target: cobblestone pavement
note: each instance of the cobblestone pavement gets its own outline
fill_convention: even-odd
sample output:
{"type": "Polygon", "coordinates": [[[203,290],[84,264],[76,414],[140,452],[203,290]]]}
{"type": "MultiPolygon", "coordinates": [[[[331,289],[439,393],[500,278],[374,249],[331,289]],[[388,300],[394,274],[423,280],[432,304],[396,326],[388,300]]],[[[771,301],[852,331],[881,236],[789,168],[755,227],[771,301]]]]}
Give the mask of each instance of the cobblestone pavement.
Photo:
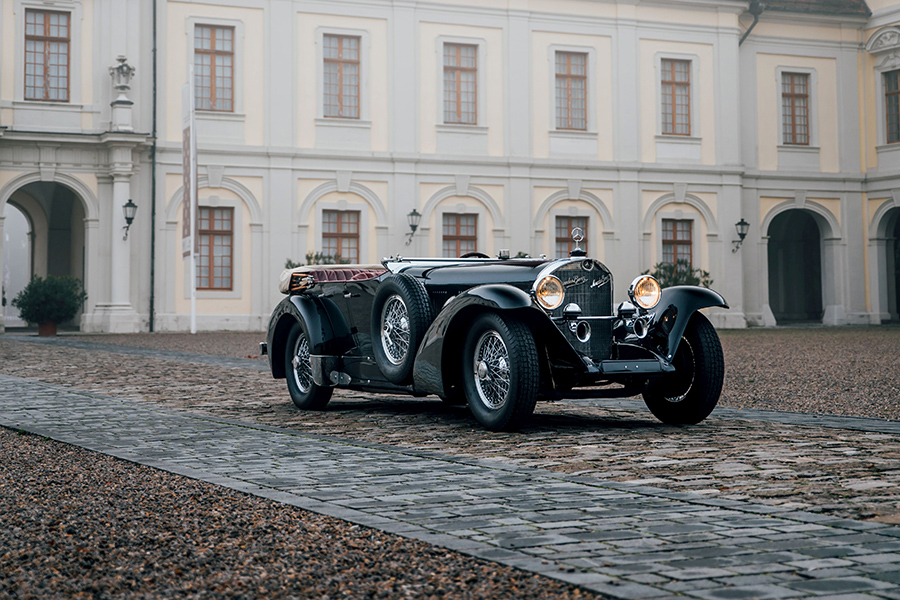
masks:
{"type": "Polygon", "coordinates": [[[674,428],[660,425],[634,400],[541,404],[533,424],[520,434],[498,434],[481,431],[465,411],[438,402],[341,392],[324,412],[302,413],[292,407],[281,382],[270,379],[262,362],[165,350],[123,348],[103,341],[65,338],[38,345],[10,335],[0,337],[0,371],[17,377],[0,377],[4,424],[69,427],[77,406],[84,405],[84,436],[135,461],[154,464],[362,523],[387,518],[385,529],[554,576],[621,598],[684,593],[706,598],[773,598],[840,593],[852,597],[900,598],[900,528],[890,524],[900,522],[900,422],[879,419],[826,417],[750,409],[721,408],[700,427],[674,428]],[[147,429],[147,423],[166,422],[158,436],[132,437],[147,429]],[[137,414],[142,424],[111,425],[124,412],[137,414]],[[342,466],[324,477],[312,466],[342,466]],[[192,412],[181,417],[157,408],[192,412]],[[38,380],[68,388],[37,385],[38,380]],[[102,400],[101,396],[135,401],[102,400]]]}
{"type": "MultiPolygon", "coordinates": [[[[655,420],[637,399],[539,404],[532,424],[521,433],[489,433],[480,428],[464,407],[448,407],[435,398],[416,399],[339,391],[325,412],[297,412],[287,395],[284,382],[267,376],[265,361],[236,358],[254,351],[259,334],[212,334],[194,341],[180,333],[157,336],[83,336],[45,341],[35,337],[0,336],[0,372],[174,409],[406,448],[434,451],[466,458],[488,458],[503,464],[525,466],[622,482],[632,482],[730,500],[750,500],[770,505],[823,512],[834,516],[900,523],[900,421],[852,418],[720,407],[701,425],[687,428],[667,427],[655,420]],[[192,342],[204,350],[227,354],[219,357],[169,349],[192,342]],[[108,342],[163,345],[168,349],[125,347],[108,342]]],[[[824,373],[814,373],[801,387],[814,387],[832,370],[849,371],[826,365],[824,373]]],[[[726,386],[747,376],[737,363],[731,362],[726,386]]],[[[761,385],[748,392],[760,397],[783,394],[761,385]]],[[[898,376],[898,368],[886,373],[871,371],[869,376],[876,381],[898,376]]],[[[726,354],[751,351],[747,342],[730,349],[725,335],[726,354]]],[[[765,349],[767,362],[777,359],[774,347],[765,349]]],[[[744,392],[743,383],[738,392],[727,388],[724,399],[744,392]]],[[[844,386],[862,389],[865,385],[843,381],[844,386]]],[[[809,332],[789,332],[791,341],[809,332]]],[[[894,328],[893,340],[900,344],[900,330],[894,328]]],[[[883,337],[882,330],[864,330],[883,337]]],[[[878,349],[878,337],[868,344],[878,349]]],[[[880,390],[897,384],[889,380],[880,390]]]]}

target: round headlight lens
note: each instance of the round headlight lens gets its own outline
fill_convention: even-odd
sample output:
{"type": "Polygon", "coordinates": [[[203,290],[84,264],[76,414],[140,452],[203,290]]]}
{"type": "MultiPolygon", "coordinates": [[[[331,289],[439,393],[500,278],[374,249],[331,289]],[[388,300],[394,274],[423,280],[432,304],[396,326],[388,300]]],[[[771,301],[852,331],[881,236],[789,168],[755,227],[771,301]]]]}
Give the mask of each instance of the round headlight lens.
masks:
{"type": "Polygon", "coordinates": [[[656,306],[660,300],[661,292],[660,286],[656,279],[651,276],[644,275],[637,278],[633,281],[629,289],[629,295],[634,303],[645,309],[650,309],[656,306]]]}
{"type": "Polygon", "coordinates": [[[561,305],[565,296],[565,290],[561,281],[555,276],[549,275],[541,279],[535,288],[535,296],[540,305],[548,310],[553,310],[561,305]]]}

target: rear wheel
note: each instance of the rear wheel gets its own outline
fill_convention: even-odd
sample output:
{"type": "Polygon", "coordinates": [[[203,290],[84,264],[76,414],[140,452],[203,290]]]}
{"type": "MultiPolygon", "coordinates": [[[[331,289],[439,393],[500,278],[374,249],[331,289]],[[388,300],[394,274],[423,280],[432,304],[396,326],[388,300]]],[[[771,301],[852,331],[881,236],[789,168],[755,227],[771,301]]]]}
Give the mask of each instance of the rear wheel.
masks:
{"type": "Polygon", "coordinates": [[[533,414],[539,387],[539,370],[537,350],[530,329],[521,322],[491,313],[477,317],[470,329],[463,351],[463,386],[469,407],[476,419],[487,429],[497,431],[510,431],[519,428],[533,414]]]}
{"type": "Polygon", "coordinates": [[[310,355],[310,346],[308,332],[302,322],[298,322],[293,325],[288,337],[285,355],[285,370],[288,390],[294,403],[298,408],[306,410],[321,410],[329,403],[334,388],[318,386],[313,379],[310,355]]]}
{"type": "Polygon", "coordinates": [[[678,425],[699,423],[713,411],[721,394],[724,378],[724,359],[721,345],[715,329],[703,314],[695,313],[689,322],[672,362],[676,372],[657,379],[643,395],[644,401],[652,413],[664,423],[678,425]]]}

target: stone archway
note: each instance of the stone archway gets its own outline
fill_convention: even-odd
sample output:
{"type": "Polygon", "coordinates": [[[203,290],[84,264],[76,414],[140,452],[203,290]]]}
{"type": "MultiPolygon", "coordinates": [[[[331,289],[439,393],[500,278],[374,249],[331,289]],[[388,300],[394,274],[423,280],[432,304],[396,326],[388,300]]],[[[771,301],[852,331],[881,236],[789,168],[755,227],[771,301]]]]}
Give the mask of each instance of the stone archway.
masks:
{"type": "Polygon", "coordinates": [[[769,305],[778,324],[793,322],[821,322],[823,315],[822,235],[818,224],[811,212],[800,209],[792,209],[783,212],[774,217],[768,227],[768,271],[769,305]]]}
{"type": "MultiPolygon", "coordinates": [[[[69,187],[61,183],[46,181],[31,181],[14,189],[2,204],[4,215],[12,215],[10,220],[4,219],[4,239],[0,245],[3,249],[4,263],[21,253],[22,235],[27,239],[28,268],[17,267],[15,276],[10,269],[10,278],[28,280],[33,276],[71,276],[86,282],[86,207],[81,197],[69,187]],[[27,225],[27,233],[22,234],[23,220],[27,225]],[[6,248],[7,243],[11,244],[11,248],[6,248]]],[[[77,326],[81,316],[80,311],[73,320],[64,326],[77,326]]],[[[18,326],[22,324],[18,319],[11,319],[11,326],[18,326]]],[[[12,307],[7,306],[4,311],[4,319],[12,307]]],[[[8,293],[7,302],[13,297],[8,293]]]]}

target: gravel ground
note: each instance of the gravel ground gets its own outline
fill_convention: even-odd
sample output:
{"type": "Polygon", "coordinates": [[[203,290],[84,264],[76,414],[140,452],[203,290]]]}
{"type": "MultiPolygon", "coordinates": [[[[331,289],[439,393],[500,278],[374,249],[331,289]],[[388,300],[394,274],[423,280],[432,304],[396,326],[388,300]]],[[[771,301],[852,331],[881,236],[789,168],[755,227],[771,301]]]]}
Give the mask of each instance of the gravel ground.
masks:
{"type": "MultiPolygon", "coordinates": [[[[304,598],[381,597],[592,597],[575,588],[424,545],[51,442],[0,431],[0,598],[214,597],[300,597],[304,598]]],[[[480,429],[464,408],[445,406],[441,401],[339,392],[325,412],[299,412],[291,404],[283,383],[263,372],[18,342],[0,337],[0,372],[161,406],[365,441],[476,457],[737,499],[793,506],[854,518],[900,522],[900,436],[711,418],[698,427],[663,427],[645,412],[541,402],[533,423],[520,434],[494,434],[480,429]]],[[[723,406],[900,419],[899,327],[875,328],[809,328],[721,332],[727,372],[723,406]]],[[[70,335],[71,339],[244,358],[255,356],[262,333],[70,335]]]]}
{"type": "Polygon", "coordinates": [[[594,594],[556,581],[284,505],[47,440],[0,429],[0,598],[20,599],[183,598],[273,599],[404,598],[598,598],[594,594]]]}

